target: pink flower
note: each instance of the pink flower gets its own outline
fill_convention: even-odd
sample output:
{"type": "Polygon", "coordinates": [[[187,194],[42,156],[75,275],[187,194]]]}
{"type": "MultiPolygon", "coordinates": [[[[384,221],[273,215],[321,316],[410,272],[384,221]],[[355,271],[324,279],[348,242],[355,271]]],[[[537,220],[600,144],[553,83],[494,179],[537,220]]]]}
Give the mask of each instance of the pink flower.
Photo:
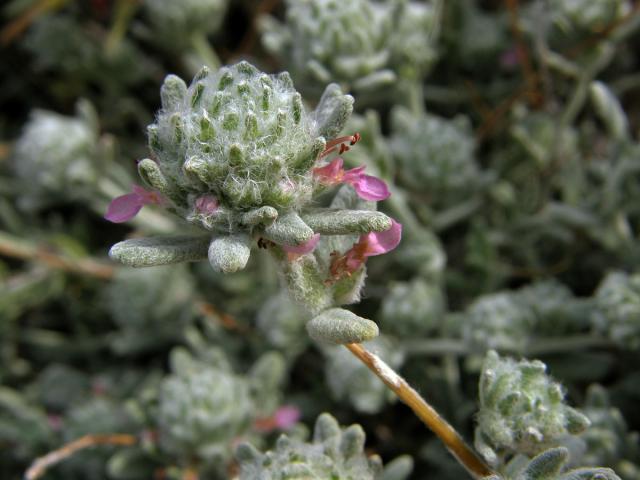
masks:
{"type": "Polygon", "coordinates": [[[216,212],[219,206],[218,199],[212,195],[206,194],[197,198],[194,203],[196,211],[201,214],[210,215],[216,212]]]}
{"type": "Polygon", "coordinates": [[[320,238],[320,234],[316,233],[306,242],[302,244],[296,246],[286,245],[282,245],[283,250],[290,254],[301,255],[309,253],[313,251],[318,243],[320,238]]]}
{"type": "Polygon", "coordinates": [[[325,166],[313,169],[313,174],[318,178],[320,182],[328,185],[332,185],[340,183],[347,183],[353,186],[360,197],[366,200],[376,201],[383,200],[389,197],[390,193],[386,184],[384,181],[376,177],[364,174],[365,165],[345,171],[343,167],[344,162],[342,158],[338,157],[325,166]]]}
{"type": "Polygon", "coordinates": [[[277,409],[273,416],[275,421],[276,426],[281,430],[287,430],[294,426],[300,418],[301,414],[300,409],[294,406],[289,405],[285,405],[277,409]]]}
{"type": "Polygon", "coordinates": [[[149,191],[139,186],[134,184],[132,193],[127,194],[114,198],[109,205],[104,218],[114,223],[122,223],[128,221],[136,215],[144,205],[155,204],[161,204],[165,203],[164,198],[157,192],[153,191],[149,191]]]}
{"type": "Polygon", "coordinates": [[[361,235],[357,243],[342,256],[335,256],[330,267],[331,278],[326,282],[330,284],[346,276],[349,276],[361,267],[366,261],[367,257],[380,255],[388,252],[396,248],[400,242],[402,231],[402,225],[392,219],[392,225],[388,230],[381,232],[371,232],[361,235]]]}
{"type": "Polygon", "coordinates": [[[277,429],[282,430],[287,430],[294,426],[299,419],[301,415],[299,408],[291,405],[285,405],[278,408],[271,416],[263,418],[258,418],[254,423],[255,428],[263,433],[267,433],[277,429]]]}

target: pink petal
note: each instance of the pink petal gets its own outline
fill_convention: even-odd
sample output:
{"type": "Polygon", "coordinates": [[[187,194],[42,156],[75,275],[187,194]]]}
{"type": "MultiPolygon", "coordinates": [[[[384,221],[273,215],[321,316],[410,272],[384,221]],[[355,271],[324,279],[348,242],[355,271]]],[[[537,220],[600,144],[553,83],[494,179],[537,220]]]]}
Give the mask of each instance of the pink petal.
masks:
{"type": "Polygon", "coordinates": [[[210,215],[216,212],[219,206],[219,203],[216,197],[212,195],[202,195],[195,200],[195,208],[199,214],[200,213],[210,215]]]}
{"type": "Polygon", "coordinates": [[[386,253],[396,248],[400,242],[402,231],[402,225],[392,219],[392,226],[388,230],[381,232],[370,232],[364,236],[364,240],[367,244],[365,256],[374,256],[386,253]]]}
{"type": "Polygon", "coordinates": [[[127,221],[134,217],[140,210],[144,204],[143,200],[138,193],[130,193],[115,198],[110,203],[104,218],[114,223],[122,223],[127,221]]]}
{"type": "Polygon", "coordinates": [[[343,172],[343,164],[344,162],[342,158],[336,157],[333,161],[326,165],[322,167],[316,168],[313,169],[313,173],[321,182],[326,183],[336,183],[340,181],[341,175],[343,172]]]}
{"type": "Polygon", "coordinates": [[[385,182],[377,177],[362,174],[355,182],[350,182],[353,186],[359,196],[365,200],[376,201],[384,200],[390,196],[390,192],[385,182]]]}
{"type": "Polygon", "coordinates": [[[132,192],[140,196],[141,197],[143,197],[149,194],[150,192],[143,187],[140,186],[140,185],[134,184],[132,186],[132,192]]]}
{"type": "Polygon", "coordinates": [[[315,248],[318,243],[320,238],[320,234],[316,233],[306,242],[302,244],[295,246],[286,245],[282,245],[283,250],[289,253],[298,254],[306,254],[312,252],[315,248]]]}
{"type": "Polygon", "coordinates": [[[290,429],[296,422],[300,419],[301,415],[300,409],[294,406],[286,405],[279,408],[274,414],[274,418],[277,428],[284,430],[290,429]]]}
{"type": "Polygon", "coordinates": [[[358,167],[345,171],[341,181],[348,183],[353,183],[357,181],[362,176],[366,167],[367,166],[363,165],[358,167]]]}
{"type": "Polygon", "coordinates": [[[134,184],[132,188],[133,192],[139,196],[142,205],[156,204],[160,205],[165,203],[167,201],[156,191],[151,191],[144,188],[138,185],[134,184]]]}
{"type": "Polygon", "coordinates": [[[366,258],[363,256],[351,250],[346,253],[345,257],[345,261],[346,271],[352,273],[358,270],[365,262],[366,258]]]}

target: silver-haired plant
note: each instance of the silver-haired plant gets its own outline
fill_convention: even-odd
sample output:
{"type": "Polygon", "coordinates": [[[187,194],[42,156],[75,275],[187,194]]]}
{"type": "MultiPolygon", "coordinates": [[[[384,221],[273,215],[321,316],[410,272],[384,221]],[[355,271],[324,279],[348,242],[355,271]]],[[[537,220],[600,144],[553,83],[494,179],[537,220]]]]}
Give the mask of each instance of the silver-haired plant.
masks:
{"type": "Polygon", "coordinates": [[[138,170],[147,188],[135,185],[132,192],[112,200],[105,218],[119,223],[133,218],[145,204],[161,205],[186,223],[187,235],[126,240],[111,247],[110,257],[129,266],[142,267],[208,259],[214,270],[229,274],[245,268],[254,246],[270,251],[293,298],[314,317],[307,323],[308,334],[316,341],[343,344],[405,402],[445,441],[449,448],[474,476],[488,475],[490,470],[458,435],[400,376],[379,358],[358,345],[379,335],[376,324],[340,307],[358,301],[364,283],[366,259],[393,250],[400,242],[402,225],[375,209],[375,203],[391,195],[384,181],[364,173],[364,166],[345,170],[341,155],[358,142],[360,134],[338,137],[353,109],[353,99],[334,84],[328,85],[315,110],[308,112],[288,73],[266,75],[245,61],[213,72],[205,67],[198,73],[189,87],[175,75],[167,76],[161,90],[162,108],[155,123],[148,127],[149,143],[154,158],[139,161],[138,170]],[[327,208],[321,206],[321,196],[334,186],[340,186],[327,208]]]}
{"type": "MultiPolygon", "coordinates": [[[[616,479],[614,472],[602,469],[564,471],[568,452],[558,447],[561,437],[583,431],[590,423],[585,416],[565,404],[562,387],[548,378],[542,362],[503,360],[491,351],[485,362],[480,383],[480,409],[475,444],[486,462],[467,445],[460,436],[391,366],[359,345],[378,336],[378,325],[341,307],[358,301],[364,283],[366,258],[391,251],[400,244],[402,225],[375,209],[375,203],[391,195],[384,181],[364,173],[365,166],[345,170],[342,156],[361,139],[359,134],[338,136],[349,118],[355,101],[335,84],[329,84],[314,111],[308,111],[287,72],[269,76],[245,61],[213,72],[204,67],[189,86],[173,74],[166,78],[161,91],[162,107],[155,123],[148,127],[149,144],[154,157],[140,161],[137,168],[147,188],[135,185],[132,192],[112,200],[105,218],[114,222],[128,221],[147,204],[160,205],[183,221],[184,235],[125,240],[111,247],[110,257],[135,268],[207,259],[214,270],[229,274],[245,268],[254,246],[269,251],[293,300],[309,313],[307,328],[310,338],[322,343],[341,344],[374,373],[432,429],[474,478],[565,479],[587,475],[616,479]]],[[[294,478],[308,476],[340,478],[404,478],[403,469],[399,475],[381,474],[379,462],[361,454],[365,434],[356,426],[342,432],[331,417],[321,416],[311,445],[281,438],[274,452],[263,454],[246,445],[238,450],[242,479],[275,478],[285,472],[294,478]]],[[[194,380],[200,370],[183,369],[163,384],[163,393],[170,396],[165,424],[170,430],[176,416],[190,411],[187,392],[202,395],[202,383],[213,385],[230,375],[207,372],[208,377],[194,380]]],[[[373,400],[330,380],[337,373],[327,372],[335,394],[354,396],[362,411],[376,411],[382,399],[376,392],[373,400]]],[[[232,399],[250,399],[249,386],[235,382],[233,389],[219,393],[225,406],[244,415],[232,399]]],[[[201,421],[209,415],[204,413],[185,423],[198,422],[197,431],[208,432],[218,445],[218,428],[201,421]]],[[[187,447],[206,457],[205,444],[189,437],[187,447]]],[[[205,396],[195,403],[206,409],[218,398],[205,396]]],[[[478,316],[495,315],[477,305],[478,316]]],[[[336,356],[327,346],[326,355],[336,356]]]]}

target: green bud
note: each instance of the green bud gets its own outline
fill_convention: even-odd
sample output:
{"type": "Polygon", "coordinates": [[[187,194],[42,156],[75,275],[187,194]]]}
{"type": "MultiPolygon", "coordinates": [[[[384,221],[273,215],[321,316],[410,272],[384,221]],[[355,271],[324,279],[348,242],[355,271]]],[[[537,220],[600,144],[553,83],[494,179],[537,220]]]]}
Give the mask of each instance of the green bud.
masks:
{"type": "Polygon", "coordinates": [[[225,273],[232,273],[244,268],[250,256],[250,248],[251,238],[246,235],[231,235],[216,238],[212,241],[208,249],[208,255],[209,261],[214,270],[225,273]]]}

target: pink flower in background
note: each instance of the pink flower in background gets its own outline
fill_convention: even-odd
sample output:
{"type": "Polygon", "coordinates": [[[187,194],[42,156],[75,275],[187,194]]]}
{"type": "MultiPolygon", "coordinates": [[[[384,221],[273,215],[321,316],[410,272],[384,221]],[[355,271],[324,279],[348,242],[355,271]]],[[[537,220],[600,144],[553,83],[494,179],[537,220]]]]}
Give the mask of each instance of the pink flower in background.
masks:
{"type": "Polygon", "coordinates": [[[402,233],[402,225],[392,219],[392,225],[388,230],[381,232],[371,232],[361,235],[357,243],[342,256],[335,256],[330,267],[331,278],[326,281],[330,284],[346,276],[349,276],[361,267],[366,261],[368,257],[384,254],[396,248],[400,242],[402,233]]]}
{"type": "Polygon", "coordinates": [[[159,205],[165,203],[165,199],[157,192],[153,191],[149,191],[137,185],[133,185],[133,189],[132,193],[127,194],[114,198],[109,205],[104,218],[114,223],[122,223],[128,221],[136,215],[144,205],[157,204],[159,205]]]}
{"type": "Polygon", "coordinates": [[[316,232],[311,238],[311,239],[304,243],[296,246],[286,245],[282,245],[283,250],[289,254],[290,260],[296,258],[301,255],[309,253],[313,251],[317,245],[320,239],[320,234],[316,232]]]}
{"type": "Polygon", "coordinates": [[[301,413],[298,407],[293,406],[289,405],[286,405],[279,408],[273,415],[277,428],[281,430],[288,430],[294,426],[297,423],[301,416],[301,413]]]}
{"type": "Polygon", "coordinates": [[[338,157],[325,166],[313,169],[313,173],[321,183],[328,185],[332,185],[340,183],[347,183],[353,186],[359,196],[366,200],[376,201],[383,200],[389,197],[390,193],[386,184],[384,181],[376,177],[364,174],[365,166],[358,167],[345,171],[343,167],[344,162],[342,158],[338,157]]]}
{"type": "Polygon", "coordinates": [[[298,407],[289,405],[285,405],[280,407],[269,417],[257,419],[254,423],[255,428],[260,431],[266,433],[276,430],[288,430],[294,426],[301,417],[301,413],[298,407]]]}

